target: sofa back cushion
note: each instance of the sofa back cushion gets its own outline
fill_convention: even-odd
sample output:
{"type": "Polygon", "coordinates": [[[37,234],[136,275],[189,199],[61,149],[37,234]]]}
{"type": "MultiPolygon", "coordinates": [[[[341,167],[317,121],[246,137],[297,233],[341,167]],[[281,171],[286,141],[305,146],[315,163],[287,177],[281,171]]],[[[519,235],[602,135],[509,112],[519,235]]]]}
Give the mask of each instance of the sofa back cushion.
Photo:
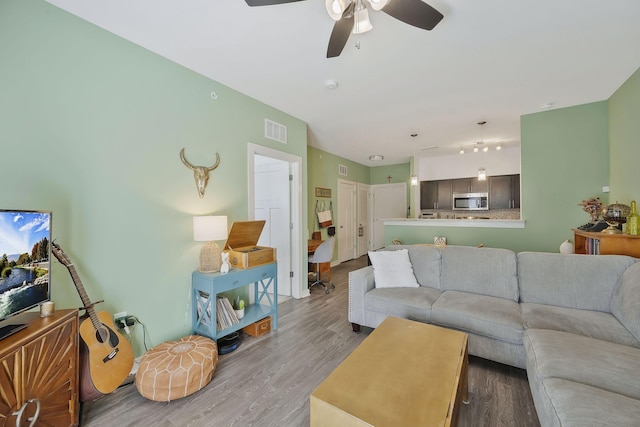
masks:
{"type": "Polygon", "coordinates": [[[614,293],[611,303],[611,312],[625,327],[636,339],[640,341],[640,308],[640,277],[640,262],[636,262],[625,271],[617,284],[614,293]]]}
{"type": "Polygon", "coordinates": [[[615,286],[625,270],[635,262],[634,258],[617,255],[587,255],[527,252],[518,253],[518,273],[521,302],[545,304],[587,310],[595,310],[610,313],[610,304],[615,286]]]}
{"type": "Polygon", "coordinates": [[[387,246],[384,250],[392,250],[407,249],[409,253],[409,257],[413,268],[413,272],[420,286],[431,287],[437,289],[441,289],[441,252],[437,247],[425,245],[395,245],[387,246]]]}
{"type": "Polygon", "coordinates": [[[517,267],[516,254],[510,250],[494,248],[483,248],[459,246],[446,246],[442,251],[442,290],[448,290],[461,291],[507,299],[517,302],[518,298],[517,267]]]}

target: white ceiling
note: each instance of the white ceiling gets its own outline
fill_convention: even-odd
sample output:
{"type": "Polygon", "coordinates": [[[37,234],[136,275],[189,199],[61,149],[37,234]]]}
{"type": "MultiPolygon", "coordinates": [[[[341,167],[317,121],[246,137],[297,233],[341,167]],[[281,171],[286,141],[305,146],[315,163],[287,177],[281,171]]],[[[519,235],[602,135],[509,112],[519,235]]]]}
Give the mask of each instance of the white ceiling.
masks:
{"type": "Polygon", "coordinates": [[[326,49],[334,21],[325,13],[325,0],[313,0],[263,7],[250,7],[242,0],[46,0],[90,22],[184,66],[309,123],[309,144],[365,165],[406,163],[415,149],[418,155],[450,154],[481,139],[488,144],[520,144],[520,115],[542,111],[545,104],[553,103],[552,109],[608,99],[640,65],[640,0],[488,0],[481,1],[431,0],[427,2],[446,16],[431,32],[406,25],[382,12],[369,12],[374,30],[351,38],[338,58],[326,59],[326,49]],[[327,79],[337,80],[339,87],[332,91],[324,87],[327,79]],[[369,154],[384,154],[384,161],[375,163],[368,160],[369,154]],[[478,121],[487,121],[481,132],[478,121]],[[439,149],[421,150],[435,145],[439,149]]]}

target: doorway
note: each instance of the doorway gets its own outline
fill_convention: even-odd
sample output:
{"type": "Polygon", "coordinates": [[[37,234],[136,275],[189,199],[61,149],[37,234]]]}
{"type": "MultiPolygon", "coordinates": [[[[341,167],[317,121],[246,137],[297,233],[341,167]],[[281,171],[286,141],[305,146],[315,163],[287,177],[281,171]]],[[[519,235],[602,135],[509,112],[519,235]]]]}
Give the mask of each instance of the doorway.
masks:
{"type": "Polygon", "coordinates": [[[301,250],[302,210],[301,169],[302,159],[297,156],[249,143],[248,152],[249,218],[266,220],[265,226],[257,244],[276,248],[278,267],[278,294],[282,296],[291,296],[298,298],[305,296],[302,288],[306,289],[306,279],[303,274],[301,250]]]}
{"type": "Polygon", "coordinates": [[[344,262],[356,258],[356,183],[351,181],[338,179],[338,237],[337,241],[338,247],[338,262],[344,262]]]}

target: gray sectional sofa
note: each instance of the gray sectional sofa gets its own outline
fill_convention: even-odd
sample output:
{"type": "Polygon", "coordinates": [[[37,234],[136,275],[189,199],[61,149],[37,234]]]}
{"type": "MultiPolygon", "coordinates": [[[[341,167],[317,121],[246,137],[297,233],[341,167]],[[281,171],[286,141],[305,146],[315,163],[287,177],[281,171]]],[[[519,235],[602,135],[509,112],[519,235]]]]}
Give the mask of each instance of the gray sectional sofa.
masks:
{"type": "Polygon", "coordinates": [[[351,272],[349,278],[349,320],[357,331],[362,326],[375,328],[389,315],[425,322],[463,331],[469,334],[469,354],[526,369],[536,409],[542,426],[640,426],[640,261],[624,256],[593,256],[527,252],[517,254],[506,249],[447,246],[441,249],[434,246],[417,245],[412,246],[390,246],[386,250],[407,250],[419,287],[376,287],[373,265],[351,272]]]}

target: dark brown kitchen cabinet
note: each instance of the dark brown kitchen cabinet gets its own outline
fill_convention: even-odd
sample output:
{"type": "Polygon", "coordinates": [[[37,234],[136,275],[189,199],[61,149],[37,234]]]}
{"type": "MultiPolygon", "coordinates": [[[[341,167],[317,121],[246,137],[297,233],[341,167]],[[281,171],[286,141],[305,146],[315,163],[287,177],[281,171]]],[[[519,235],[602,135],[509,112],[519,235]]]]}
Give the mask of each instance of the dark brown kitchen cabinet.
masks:
{"type": "Polygon", "coordinates": [[[490,209],[507,209],[520,208],[520,175],[516,174],[517,175],[511,175],[491,176],[489,179],[489,205],[490,209]]]}
{"type": "Polygon", "coordinates": [[[440,180],[436,181],[423,181],[420,183],[421,187],[420,196],[420,203],[421,209],[431,209],[450,210],[452,207],[452,199],[451,180],[440,180]]]}
{"type": "Polygon", "coordinates": [[[452,180],[452,193],[469,193],[488,192],[488,180],[480,181],[476,178],[468,178],[456,179],[452,180]]]}
{"type": "Polygon", "coordinates": [[[438,191],[437,205],[437,209],[444,210],[452,210],[452,187],[451,180],[441,180],[437,181],[438,191]]]}
{"type": "Polygon", "coordinates": [[[422,181],[420,184],[420,209],[436,209],[437,201],[437,185],[436,181],[422,181]]]}

